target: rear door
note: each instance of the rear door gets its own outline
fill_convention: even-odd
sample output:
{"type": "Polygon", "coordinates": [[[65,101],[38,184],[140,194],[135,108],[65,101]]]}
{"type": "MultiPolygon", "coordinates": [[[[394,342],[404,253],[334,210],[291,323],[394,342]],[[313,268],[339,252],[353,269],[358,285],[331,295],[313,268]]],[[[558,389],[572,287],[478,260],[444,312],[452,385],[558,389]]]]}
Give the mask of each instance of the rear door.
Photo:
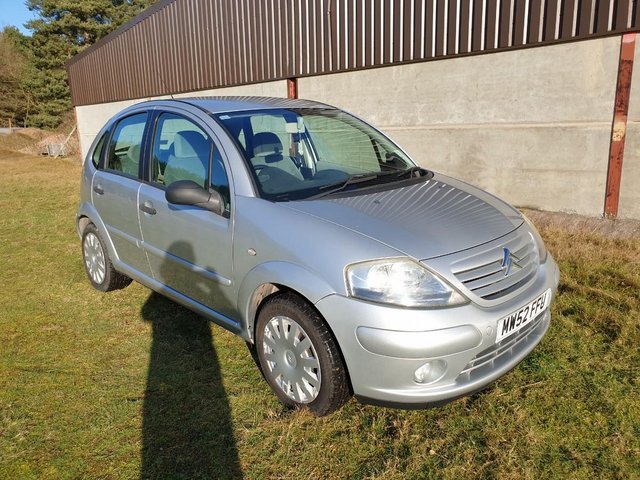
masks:
{"type": "Polygon", "coordinates": [[[145,249],[148,255],[154,278],[174,291],[227,317],[236,317],[232,280],[232,251],[231,194],[225,166],[219,149],[210,132],[196,120],[184,114],[166,111],[159,113],[155,122],[153,143],[151,150],[149,180],[141,186],[139,198],[141,217],[140,221],[145,249]],[[206,188],[214,188],[225,198],[225,215],[218,215],[198,207],[169,204],[165,198],[166,187],[171,183],[180,180],[191,180],[206,188]]]}
{"type": "Polygon", "coordinates": [[[146,112],[132,114],[123,118],[114,125],[104,160],[104,168],[97,171],[92,180],[92,197],[93,203],[106,227],[115,248],[117,257],[129,267],[147,276],[151,273],[146,255],[142,248],[138,209],[138,193],[140,186],[139,176],[141,169],[142,151],[148,115],[146,112]]]}

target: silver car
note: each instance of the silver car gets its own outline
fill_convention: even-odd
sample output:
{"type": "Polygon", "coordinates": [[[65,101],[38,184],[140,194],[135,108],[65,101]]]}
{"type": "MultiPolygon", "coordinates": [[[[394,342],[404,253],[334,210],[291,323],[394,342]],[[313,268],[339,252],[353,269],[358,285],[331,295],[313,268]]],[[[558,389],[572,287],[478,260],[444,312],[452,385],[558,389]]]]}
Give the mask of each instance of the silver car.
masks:
{"type": "Polygon", "coordinates": [[[87,275],[95,288],[105,291],[126,287],[133,279],[241,336],[250,346],[268,384],[285,405],[307,408],[320,417],[338,409],[353,394],[362,402],[405,408],[421,408],[440,404],[481,389],[516,366],[538,344],[550,325],[550,309],[559,281],[559,270],[533,225],[517,210],[489,194],[464,183],[417,166],[399,146],[367,123],[334,107],[311,101],[245,97],[158,100],[138,104],[113,117],[96,137],[84,165],[77,223],[87,275]]]}

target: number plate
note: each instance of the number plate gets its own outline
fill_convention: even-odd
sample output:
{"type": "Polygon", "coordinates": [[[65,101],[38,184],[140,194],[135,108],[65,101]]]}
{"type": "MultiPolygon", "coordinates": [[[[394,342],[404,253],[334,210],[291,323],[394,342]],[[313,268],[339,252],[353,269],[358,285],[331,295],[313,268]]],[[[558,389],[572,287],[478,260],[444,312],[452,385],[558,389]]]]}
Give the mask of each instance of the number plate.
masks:
{"type": "Polygon", "coordinates": [[[522,328],[534,319],[549,306],[551,298],[551,290],[549,289],[541,295],[518,310],[500,320],[497,325],[497,330],[496,343],[522,328]]]}

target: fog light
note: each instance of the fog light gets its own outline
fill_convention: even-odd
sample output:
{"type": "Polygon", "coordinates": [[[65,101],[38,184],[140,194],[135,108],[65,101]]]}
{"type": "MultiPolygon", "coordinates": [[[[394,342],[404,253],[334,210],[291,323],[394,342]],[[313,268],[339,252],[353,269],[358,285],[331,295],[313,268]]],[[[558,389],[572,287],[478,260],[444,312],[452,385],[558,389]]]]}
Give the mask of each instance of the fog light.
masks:
{"type": "Polygon", "coordinates": [[[425,384],[433,382],[441,378],[445,372],[446,368],[446,362],[442,360],[435,360],[426,363],[419,367],[414,373],[414,381],[421,384],[425,384]]]}

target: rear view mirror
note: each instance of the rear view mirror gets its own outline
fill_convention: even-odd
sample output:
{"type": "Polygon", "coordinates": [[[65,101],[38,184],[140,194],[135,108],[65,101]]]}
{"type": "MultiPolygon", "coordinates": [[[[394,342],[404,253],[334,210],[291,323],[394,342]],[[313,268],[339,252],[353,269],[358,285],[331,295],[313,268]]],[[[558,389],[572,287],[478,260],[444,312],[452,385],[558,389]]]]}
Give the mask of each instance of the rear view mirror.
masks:
{"type": "Polygon", "coordinates": [[[298,118],[297,116],[296,122],[291,122],[288,120],[286,124],[286,133],[291,134],[297,134],[304,133],[305,131],[305,127],[303,119],[300,115],[298,118]]]}
{"type": "Polygon", "coordinates": [[[223,215],[224,211],[224,203],[220,194],[215,191],[208,191],[193,181],[191,180],[180,180],[170,184],[167,188],[165,195],[166,200],[170,203],[180,205],[188,205],[197,206],[213,212],[219,215],[223,215]]]}

